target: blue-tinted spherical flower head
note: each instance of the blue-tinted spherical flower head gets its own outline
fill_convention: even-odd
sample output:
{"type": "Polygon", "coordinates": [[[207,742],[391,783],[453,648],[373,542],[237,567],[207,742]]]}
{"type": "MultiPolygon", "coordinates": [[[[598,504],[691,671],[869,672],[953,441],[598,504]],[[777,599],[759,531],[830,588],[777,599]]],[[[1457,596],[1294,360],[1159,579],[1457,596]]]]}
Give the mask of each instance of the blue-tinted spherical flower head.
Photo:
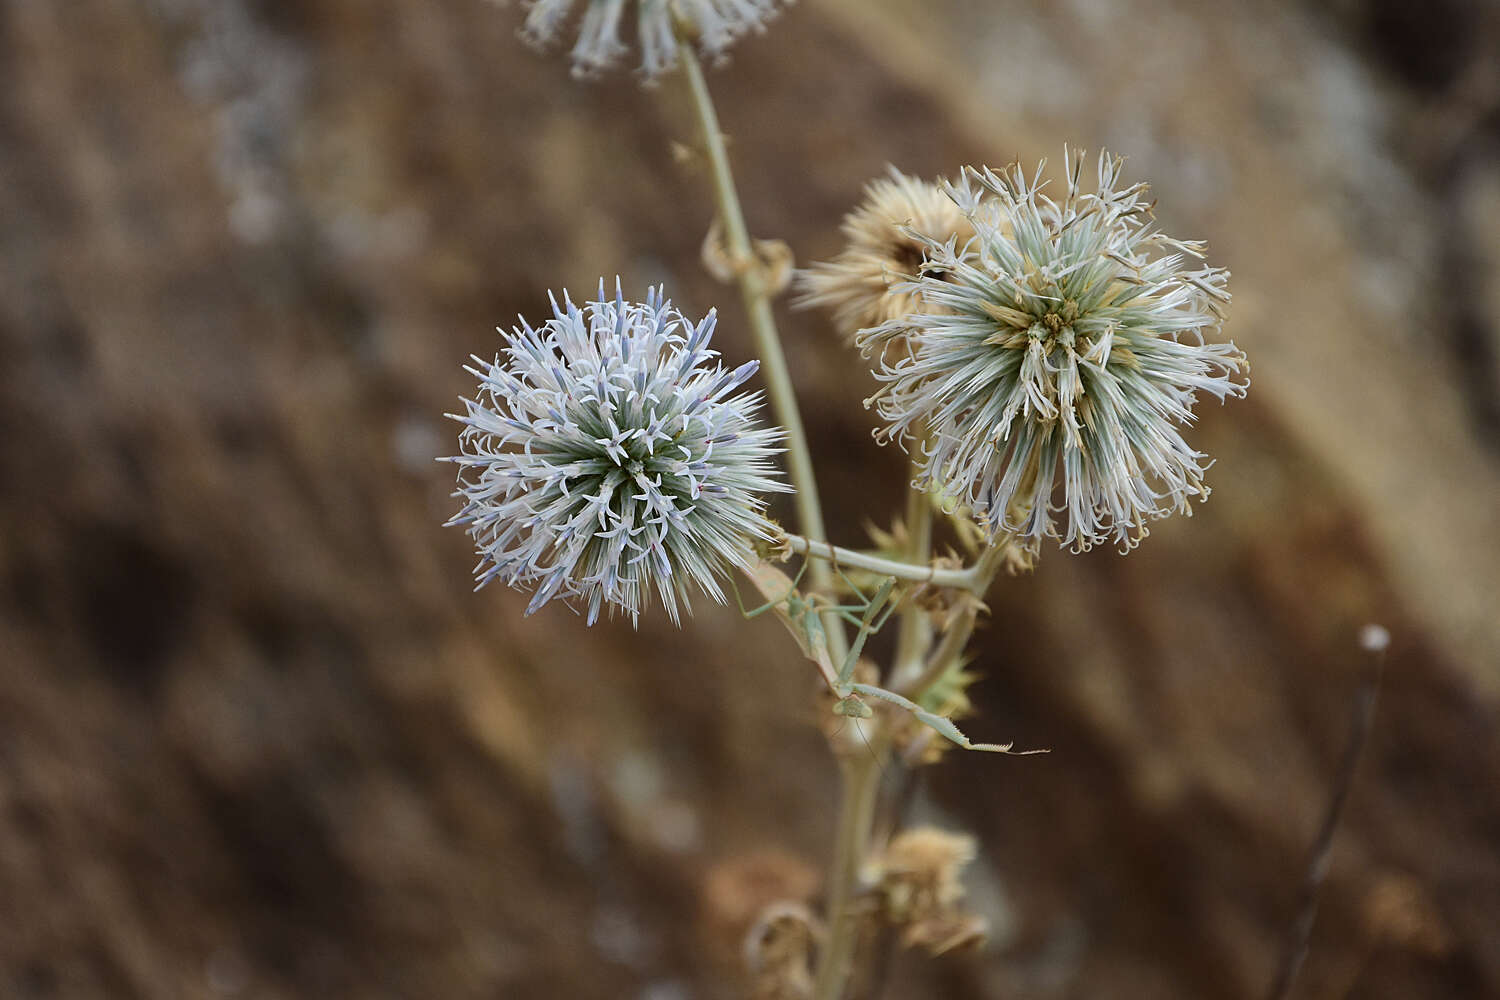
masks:
{"type": "Polygon", "coordinates": [[[957,501],[993,536],[1011,535],[1033,551],[1045,535],[1082,550],[1107,539],[1129,549],[1147,533],[1147,521],[1178,511],[1190,513],[1189,498],[1207,496],[1205,457],[1185,443],[1179,428],[1191,422],[1198,390],[1222,398],[1244,395],[1245,356],[1232,344],[1205,341],[1221,327],[1227,271],[1201,265],[1203,245],[1169,238],[1157,230],[1143,184],[1121,186],[1122,160],[1102,153],[1093,192],[1080,188],[1081,159],[1065,150],[1065,187],[1058,201],[1045,194],[1040,168],[1029,178],[1018,165],[999,172],[969,168],[947,191],[974,227],[975,237],[964,244],[925,239],[927,258],[921,277],[899,287],[920,297],[916,313],[861,332],[858,342],[876,361],[883,388],[872,401],[886,425],[876,436],[886,439],[922,436],[923,471],[915,485],[957,501]]]}
{"type": "Polygon", "coordinates": [[[674,622],[694,586],[723,602],[718,580],[729,565],[749,565],[753,540],[774,537],[764,516],[765,494],[787,488],[773,477],[779,430],[755,425],[760,394],[735,392],[757,369],[756,361],[726,370],[709,348],[716,314],[694,325],[653,288],[643,304],[605,296],[602,281],[598,299],[578,308],[565,293],[562,306],[552,299],[553,317],[537,329],[522,320],[492,363],[474,359],[480,389],[461,417],[458,489],[465,506],[450,523],[466,525],[481,558],[475,572],[480,587],[496,578],[514,587],[535,590],[528,614],[556,596],[584,605],[591,625],[605,603],[636,617],[654,589],[674,622]]]}

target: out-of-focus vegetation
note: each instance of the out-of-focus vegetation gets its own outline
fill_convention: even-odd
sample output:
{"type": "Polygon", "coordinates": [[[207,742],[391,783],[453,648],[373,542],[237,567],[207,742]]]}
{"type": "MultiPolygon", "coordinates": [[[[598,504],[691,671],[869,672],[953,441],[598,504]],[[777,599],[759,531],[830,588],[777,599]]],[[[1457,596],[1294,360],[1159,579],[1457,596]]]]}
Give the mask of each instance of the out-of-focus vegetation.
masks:
{"type": "MultiPolygon", "coordinates": [[[[675,81],[644,92],[623,76],[586,86],[515,40],[516,11],[473,0],[415,5],[386,0],[11,0],[0,12],[0,994],[9,997],[736,997],[737,936],[763,900],[814,895],[831,829],[836,775],[807,707],[817,679],[779,633],[707,606],[679,634],[660,616],[590,629],[561,606],[523,619],[524,596],[470,591],[468,539],[448,530],[453,397],[472,388],[461,361],[496,349],[493,326],[540,313],[548,288],[665,281],[689,313],[721,306],[719,346],[732,361],[750,356],[734,293],[704,276],[697,258],[711,204],[675,81]]],[[[918,176],[1108,145],[1156,188],[1169,232],[1207,239],[1235,294],[1227,330],[1254,364],[1248,401],[1204,410],[1196,444],[1217,457],[1213,498],[1190,519],[1168,520],[1133,555],[1045,553],[1037,572],[996,588],[967,733],[1053,749],[1031,759],[953,754],[911,798],[913,816],[950,816],[980,839],[972,892],[996,930],[989,950],[938,965],[904,956],[885,969],[885,997],[1256,997],[1272,976],[1367,662],[1354,637],[1372,619],[1394,634],[1374,736],[1335,850],[1301,996],[1462,997],[1500,994],[1500,559],[1500,281],[1500,10],[1493,2],[1252,4],[804,0],[712,76],[755,235],[785,238],[804,262],[833,254],[839,219],[888,162],[918,176]]],[[[870,441],[869,379],[817,313],[785,313],[784,328],[839,543],[860,545],[863,520],[886,524],[900,501],[901,454],[870,441]]]]}

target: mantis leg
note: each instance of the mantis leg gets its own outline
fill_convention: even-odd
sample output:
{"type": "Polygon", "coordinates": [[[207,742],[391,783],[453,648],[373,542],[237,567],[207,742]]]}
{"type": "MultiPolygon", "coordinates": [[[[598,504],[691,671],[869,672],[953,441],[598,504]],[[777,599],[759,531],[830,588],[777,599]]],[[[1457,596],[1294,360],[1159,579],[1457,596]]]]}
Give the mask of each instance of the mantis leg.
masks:
{"type": "MultiPolygon", "coordinates": [[[[853,641],[838,676],[839,689],[844,689],[852,676],[859,656],[868,637],[874,631],[878,630],[879,626],[874,624],[874,620],[889,599],[895,582],[894,577],[887,577],[868,604],[853,641]]],[[[882,617],[881,624],[886,620],[882,617]]]]}
{"type": "Polygon", "coordinates": [[[795,577],[791,579],[789,588],[783,596],[769,601],[765,604],[753,609],[745,608],[742,597],[732,574],[730,577],[730,583],[736,597],[738,605],[743,617],[750,620],[783,603],[790,602],[797,593],[797,588],[808,567],[808,563],[804,562],[795,577]]]}
{"type": "Polygon", "coordinates": [[[1013,751],[1013,743],[1001,744],[975,743],[965,736],[950,719],[925,710],[909,699],[888,690],[872,685],[855,683],[848,686],[852,692],[888,702],[908,711],[921,722],[955,744],[965,749],[979,751],[1020,755],[1026,755],[1049,752],[1046,750],[1013,751]]]}

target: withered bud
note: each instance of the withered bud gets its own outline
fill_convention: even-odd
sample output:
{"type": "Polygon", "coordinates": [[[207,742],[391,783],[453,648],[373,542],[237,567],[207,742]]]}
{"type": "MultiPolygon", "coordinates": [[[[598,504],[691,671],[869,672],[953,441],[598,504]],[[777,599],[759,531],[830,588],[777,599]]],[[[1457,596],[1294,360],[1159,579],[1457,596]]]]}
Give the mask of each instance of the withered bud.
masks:
{"type": "Polygon", "coordinates": [[[884,915],[891,925],[902,929],[902,943],[908,947],[921,947],[935,955],[982,942],[987,933],[987,923],[982,917],[966,912],[958,905],[965,891],[960,880],[960,870],[977,856],[974,837],[943,831],[928,826],[902,833],[892,841],[878,861],[880,891],[884,900],[884,915]]]}
{"type": "Polygon", "coordinates": [[[805,906],[797,902],[782,901],[771,904],[763,910],[745,937],[744,954],[746,967],[751,976],[751,997],[755,1000],[804,1000],[812,995],[813,982],[810,957],[815,940],[822,936],[822,927],[805,906]]]}
{"type": "Polygon", "coordinates": [[[922,827],[899,834],[889,845],[881,858],[882,886],[893,914],[904,924],[909,916],[946,907],[963,897],[964,890],[958,876],[961,869],[976,857],[975,839],[970,835],[953,833],[930,827],[922,827]]]}

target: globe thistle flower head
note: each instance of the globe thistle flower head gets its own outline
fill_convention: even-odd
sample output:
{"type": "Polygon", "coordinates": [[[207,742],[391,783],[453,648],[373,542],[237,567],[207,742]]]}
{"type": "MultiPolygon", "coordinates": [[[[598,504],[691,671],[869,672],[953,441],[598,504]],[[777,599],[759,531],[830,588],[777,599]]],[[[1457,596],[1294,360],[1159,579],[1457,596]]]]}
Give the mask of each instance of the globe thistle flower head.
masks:
{"type": "MultiPolygon", "coordinates": [[[[583,0],[577,36],[570,54],[574,76],[590,79],[616,66],[630,49],[622,39],[628,6],[635,7],[635,36],[641,50],[640,72],[648,83],[676,66],[677,56],[674,19],[689,33],[704,56],[718,61],[735,41],[749,33],[764,32],[766,23],[778,13],[782,3],[792,0],[583,0]]],[[[537,48],[549,48],[563,35],[580,0],[529,0],[521,37],[537,48]]]]}
{"type": "Polygon", "coordinates": [[[885,384],[871,401],[886,424],[876,435],[885,440],[911,438],[916,427],[926,427],[918,489],[932,486],[961,501],[990,536],[1013,535],[1033,552],[1048,535],[1079,551],[1109,539],[1127,551],[1146,535],[1150,519],[1190,512],[1189,499],[1207,497],[1206,457],[1186,444],[1180,428],[1193,422],[1196,395],[1243,396],[1248,382],[1235,378],[1249,366],[1234,344],[1206,341],[1221,328],[1228,272],[1201,264],[1203,244],[1173,239],[1158,231],[1144,184],[1122,184],[1122,159],[1101,153],[1094,191],[1080,187],[1082,159],[1065,149],[1064,189],[1057,201],[1047,194],[1041,167],[1029,178],[1017,164],[1000,171],[968,168],[948,193],[977,234],[967,250],[923,236],[928,258],[943,277],[922,276],[904,286],[921,300],[916,312],[861,332],[861,349],[879,355],[877,377],[885,384]],[[888,347],[898,339],[907,345],[897,353],[888,347]]]}
{"type": "Polygon", "coordinates": [[[475,571],[478,587],[497,579],[519,589],[534,589],[527,615],[556,597],[582,604],[592,625],[604,604],[636,618],[654,590],[675,624],[694,587],[724,601],[718,580],[728,565],[749,565],[753,540],[774,537],[763,513],[766,493],[785,490],[772,465],[781,431],[754,424],[761,394],[735,392],[759,367],[755,361],[727,370],[709,347],[717,315],[693,324],[654,288],[642,304],[605,296],[601,281],[598,299],[578,308],[564,291],[563,305],[552,299],[553,317],[535,329],[523,319],[492,363],[478,359],[468,370],[480,380],[477,398],[465,401],[460,444],[457,496],[464,507],[448,524],[467,526],[481,557],[475,571]]]}
{"type": "Polygon", "coordinates": [[[916,307],[916,296],[906,284],[924,273],[941,278],[941,272],[927,270],[927,241],[966,243],[973,235],[973,226],[941,186],[906,175],[891,166],[887,177],[871,181],[861,204],[844,218],[841,228],[848,244],[832,261],[815,263],[798,274],[799,306],[831,308],[835,327],[850,341],[859,331],[905,316],[916,307]]]}

